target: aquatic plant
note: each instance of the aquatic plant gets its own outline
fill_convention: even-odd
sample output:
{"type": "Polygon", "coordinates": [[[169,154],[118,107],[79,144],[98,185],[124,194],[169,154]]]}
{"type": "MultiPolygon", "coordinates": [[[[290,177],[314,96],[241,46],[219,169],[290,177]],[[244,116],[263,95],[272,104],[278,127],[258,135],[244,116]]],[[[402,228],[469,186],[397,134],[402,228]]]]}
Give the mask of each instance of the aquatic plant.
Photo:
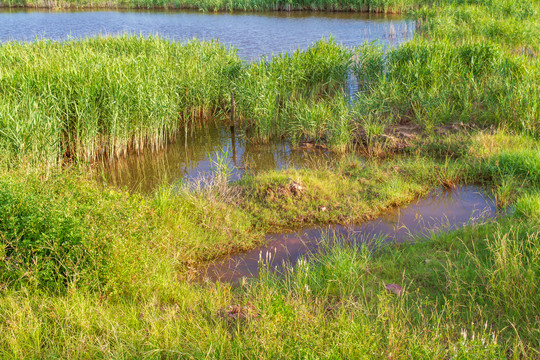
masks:
{"type": "Polygon", "coordinates": [[[212,41],[208,42],[194,40],[183,44],[173,43],[157,37],[136,37],[124,35],[116,38],[100,37],[62,42],[41,40],[31,43],[5,43],[0,46],[0,109],[0,148],[4,157],[14,161],[44,162],[50,165],[61,163],[66,159],[90,161],[102,156],[111,158],[130,151],[139,151],[145,147],[159,148],[183,125],[214,117],[219,112],[228,109],[231,83],[242,63],[234,50],[212,41]]]}
{"type": "Polygon", "coordinates": [[[428,132],[441,124],[458,122],[497,126],[535,134],[540,132],[540,118],[538,88],[540,81],[540,62],[537,56],[540,34],[537,24],[538,7],[522,1],[513,2],[492,1],[466,5],[444,6],[420,9],[416,14],[418,26],[417,35],[414,40],[383,52],[378,44],[364,44],[356,50],[355,72],[360,82],[360,89],[355,106],[365,113],[376,111],[378,117],[386,119],[391,123],[418,123],[428,132]]]}
{"type": "MultiPolygon", "coordinates": [[[[290,137],[294,140],[300,138],[303,132],[310,132],[310,130],[299,127],[294,122],[290,122],[291,116],[296,117],[291,111],[291,107],[302,108],[312,105],[321,109],[322,104],[339,103],[343,97],[342,90],[345,84],[350,65],[352,55],[350,50],[336,43],[333,39],[318,41],[306,50],[297,50],[290,54],[280,54],[267,58],[263,58],[256,63],[250,65],[238,78],[235,82],[236,110],[242,126],[249,131],[250,138],[266,142],[273,137],[284,136],[290,137]],[[318,99],[323,102],[318,104],[318,99]]],[[[321,131],[326,131],[326,123],[334,120],[330,117],[324,120],[325,124],[321,131]]],[[[307,111],[319,111],[314,108],[307,111]]]]}
{"type": "Polygon", "coordinates": [[[205,11],[263,11],[267,10],[278,11],[296,11],[300,10],[317,11],[354,11],[384,13],[399,13],[416,8],[418,3],[429,3],[429,0],[359,0],[355,1],[345,0],[322,0],[308,1],[304,0],[284,1],[232,0],[117,0],[113,1],[97,0],[64,0],[52,2],[41,0],[3,0],[0,5],[7,7],[63,8],[125,8],[148,9],[155,8],[180,9],[187,8],[205,11]]]}

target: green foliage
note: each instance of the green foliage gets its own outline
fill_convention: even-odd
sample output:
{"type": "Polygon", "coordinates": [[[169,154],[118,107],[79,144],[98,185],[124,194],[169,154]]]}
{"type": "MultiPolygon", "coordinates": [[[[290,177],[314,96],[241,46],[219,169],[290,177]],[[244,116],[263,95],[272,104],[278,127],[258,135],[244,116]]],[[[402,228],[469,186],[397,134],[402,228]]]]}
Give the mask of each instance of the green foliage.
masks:
{"type": "MultiPolygon", "coordinates": [[[[264,58],[248,67],[239,77],[235,84],[236,109],[251,138],[265,142],[274,137],[288,136],[294,143],[305,137],[320,139],[329,129],[334,117],[339,130],[347,131],[347,124],[337,124],[344,121],[339,118],[345,110],[342,90],[350,67],[351,52],[331,39],[319,41],[305,51],[298,50],[290,54],[282,54],[274,56],[269,59],[264,58]],[[322,119],[327,115],[331,117],[322,119]]],[[[330,137],[338,138],[332,134],[330,137]]]]}
{"type": "MultiPolygon", "coordinates": [[[[538,9],[537,2],[501,0],[449,0],[415,11],[420,34],[412,42],[386,52],[372,43],[351,52],[325,40],[306,51],[265,59],[250,65],[241,63],[234,51],[213,43],[174,44],[155,38],[92,39],[62,43],[2,44],[0,54],[0,358],[350,358],[538,358],[540,351],[538,319],[540,299],[540,195],[540,152],[538,146],[538,9]],[[187,188],[175,186],[163,187],[148,197],[102,187],[74,170],[50,170],[47,165],[63,163],[64,158],[88,159],[159,144],[182,125],[228,111],[231,90],[236,92],[239,121],[253,138],[263,141],[283,135],[296,143],[304,140],[325,141],[337,151],[349,146],[357,126],[373,141],[391,124],[410,120],[432,130],[437,124],[459,121],[501,126],[495,133],[437,135],[436,131],[410,145],[409,154],[384,161],[346,156],[339,162],[249,176],[234,184],[211,181],[187,188]],[[328,235],[315,257],[289,265],[283,277],[264,270],[259,277],[235,287],[220,283],[192,283],[194,266],[232,252],[255,247],[264,232],[281,231],[307,224],[358,222],[410,201],[440,183],[450,187],[457,181],[493,184],[499,205],[513,207],[515,215],[433,236],[427,241],[402,245],[387,244],[377,250],[328,235]],[[362,82],[352,113],[340,89],[351,67],[362,82]],[[387,283],[400,284],[404,290],[399,297],[384,290],[387,283]],[[24,162],[41,163],[47,171],[28,171],[24,162]]],[[[188,5],[210,9],[317,8],[381,10],[406,9],[425,2],[382,0],[334,3],[323,1],[312,3],[199,2],[188,5]]],[[[131,2],[123,6],[170,6],[161,0],[155,3],[131,2]]],[[[227,175],[226,154],[218,158],[217,171],[227,175]]]]}
{"type": "MultiPolygon", "coordinates": [[[[185,44],[177,44],[154,37],[149,38],[122,36],[117,38],[97,38],[62,42],[39,41],[32,43],[5,43],[0,48],[0,126],[0,147],[2,158],[13,163],[44,163],[49,166],[59,165],[67,160],[92,161],[102,156],[111,158],[148,147],[159,148],[182,126],[193,126],[195,121],[208,121],[229,110],[231,93],[235,92],[238,117],[253,139],[264,141],[276,136],[300,137],[301,129],[292,130],[290,107],[308,106],[307,112],[326,112],[321,135],[337,149],[343,150],[350,141],[350,128],[342,92],[349,67],[351,52],[332,40],[321,40],[305,51],[298,50],[291,55],[283,54],[248,65],[241,62],[235,51],[213,42],[191,41],[185,44]]],[[[310,136],[316,135],[307,129],[310,136]]]]}
{"type": "MultiPolygon", "coordinates": [[[[280,11],[310,10],[315,11],[357,11],[383,13],[400,13],[416,7],[418,0],[318,0],[311,1],[297,0],[263,1],[259,0],[118,0],[110,3],[104,0],[91,1],[87,0],[64,0],[53,3],[42,0],[3,0],[0,5],[12,7],[64,8],[169,8],[173,9],[184,8],[190,8],[205,11],[263,11],[267,10],[280,11]]],[[[426,0],[421,0],[421,2],[429,2],[426,0]]]]}
{"type": "Polygon", "coordinates": [[[523,181],[528,181],[531,185],[540,184],[540,152],[538,148],[536,148],[519,151],[504,151],[492,156],[484,165],[484,170],[492,176],[498,178],[511,176],[523,181]]]}
{"type": "Polygon", "coordinates": [[[192,194],[178,189],[162,188],[150,199],[120,191],[105,189],[76,171],[56,171],[48,176],[38,171],[20,171],[0,174],[0,259],[0,282],[15,288],[22,286],[61,291],[68,289],[84,289],[103,292],[111,295],[128,294],[135,296],[160,289],[166,293],[168,288],[175,286],[174,275],[178,268],[183,268],[194,262],[211,259],[229,251],[229,245],[241,249],[249,246],[259,235],[252,228],[249,218],[235,207],[234,199],[221,196],[212,198],[201,192],[192,194]]]}
{"type": "MultiPolygon", "coordinates": [[[[540,82],[540,74],[538,62],[524,61],[520,55],[508,54],[496,43],[472,43],[457,44],[451,39],[432,40],[428,41],[418,39],[386,52],[381,61],[386,64],[384,72],[375,72],[369,78],[365,73],[366,65],[359,65],[356,72],[362,84],[367,84],[365,89],[359,93],[356,107],[362,109],[363,114],[376,111],[379,117],[400,121],[412,121],[429,128],[435,125],[460,121],[487,125],[492,124],[504,126],[518,130],[538,133],[540,124],[536,84],[540,82]]],[[[367,54],[380,52],[375,45],[363,45],[367,54]]]]}
{"type": "Polygon", "coordinates": [[[354,69],[362,87],[357,100],[357,107],[362,109],[364,114],[372,112],[393,122],[416,122],[429,130],[439,124],[458,122],[500,126],[538,135],[540,128],[538,85],[540,81],[540,62],[538,56],[540,37],[538,22],[538,6],[526,1],[491,1],[449,1],[439,2],[437,7],[423,7],[415,12],[418,28],[415,39],[398,47],[390,49],[384,54],[377,44],[365,44],[358,48],[359,59],[354,69]]]}
{"type": "Polygon", "coordinates": [[[15,163],[22,161],[52,165],[60,163],[65,159],[93,160],[100,156],[114,157],[126,153],[128,149],[138,151],[145,147],[159,147],[183,124],[210,117],[228,107],[231,83],[242,64],[235,51],[214,42],[191,41],[184,44],[173,43],[157,37],[134,37],[125,35],[115,38],[100,37],[62,42],[40,41],[29,43],[5,43],[0,46],[0,147],[3,157],[15,163]]]}
{"type": "Polygon", "coordinates": [[[536,191],[527,192],[518,198],[515,204],[515,210],[518,215],[526,217],[538,222],[540,222],[540,192],[537,188],[536,191]]]}
{"type": "MultiPolygon", "coordinates": [[[[76,207],[63,201],[62,195],[43,191],[42,184],[38,179],[30,178],[24,183],[3,177],[0,181],[0,211],[2,215],[0,222],[0,234],[4,248],[4,260],[1,265],[2,280],[27,276],[28,268],[32,266],[31,280],[42,286],[62,286],[66,283],[95,280],[99,281],[102,256],[99,254],[102,250],[90,243],[89,235],[83,216],[94,204],[79,203],[76,207]]],[[[58,185],[63,186],[74,186],[73,182],[69,180],[58,185]]]]}
{"type": "Polygon", "coordinates": [[[404,246],[386,246],[383,251],[374,252],[360,245],[349,245],[330,235],[326,240],[334,242],[312,258],[291,265],[284,276],[264,276],[235,288],[221,283],[193,284],[180,281],[168,296],[158,292],[140,299],[110,299],[99,294],[79,291],[61,295],[30,293],[25,290],[3,292],[0,301],[1,326],[0,355],[5,359],[29,357],[112,358],[178,358],[178,352],[189,358],[296,358],[309,356],[315,358],[419,358],[442,359],[447,357],[505,359],[510,355],[517,358],[536,358],[538,354],[538,329],[535,318],[539,310],[539,252],[538,224],[510,219],[496,224],[488,223],[435,236],[432,240],[404,246]],[[384,286],[390,283],[400,284],[404,289],[401,297],[388,293],[384,286]]]}

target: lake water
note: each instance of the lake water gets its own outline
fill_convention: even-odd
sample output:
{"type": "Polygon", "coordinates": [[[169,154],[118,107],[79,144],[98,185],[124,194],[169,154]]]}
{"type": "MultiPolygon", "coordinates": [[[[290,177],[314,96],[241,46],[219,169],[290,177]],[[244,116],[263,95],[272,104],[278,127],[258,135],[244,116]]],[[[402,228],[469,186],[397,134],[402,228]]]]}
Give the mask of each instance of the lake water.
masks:
{"type": "Polygon", "coordinates": [[[305,48],[322,38],[333,37],[345,46],[355,46],[367,41],[378,41],[384,45],[393,45],[409,39],[414,35],[415,23],[398,16],[392,16],[352,13],[293,12],[249,13],[205,13],[194,11],[102,11],[56,12],[0,9],[0,41],[30,41],[40,38],[59,40],[102,35],[116,35],[124,33],[150,35],[157,34],[173,41],[183,41],[194,38],[203,39],[218,39],[223,43],[236,47],[239,51],[239,55],[247,60],[274,53],[289,52],[299,48],[305,48]]]}

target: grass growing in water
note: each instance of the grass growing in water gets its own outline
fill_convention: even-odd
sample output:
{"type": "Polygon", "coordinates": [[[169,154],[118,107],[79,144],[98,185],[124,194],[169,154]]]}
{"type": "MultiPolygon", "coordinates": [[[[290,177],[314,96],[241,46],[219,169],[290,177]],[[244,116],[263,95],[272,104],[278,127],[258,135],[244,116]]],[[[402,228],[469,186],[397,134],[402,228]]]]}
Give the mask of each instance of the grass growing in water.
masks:
{"type": "Polygon", "coordinates": [[[32,43],[5,43],[0,48],[0,93],[2,97],[0,116],[1,127],[0,146],[3,155],[13,161],[22,160],[52,164],[61,162],[64,157],[90,161],[103,154],[112,158],[130,149],[139,150],[146,146],[160,146],[184,123],[212,116],[228,105],[230,83],[242,64],[234,51],[215,42],[191,41],[185,44],[172,43],[156,37],[148,38],[124,36],[117,38],[95,38],[63,42],[39,41],[32,43]]]}
{"type": "Polygon", "coordinates": [[[237,118],[244,132],[253,140],[266,142],[275,137],[286,137],[294,143],[305,140],[325,141],[334,149],[342,151],[357,142],[366,143],[370,155],[385,152],[378,139],[394,124],[415,123],[428,133],[443,124],[461,122],[483,126],[497,126],[538,136],[540,125],[538,86],[540,82],[538,8],[519,1],[505,6],[504,0],[470,5],[447,5],[435,8],[422,8],[415,13],[420,29],[414,40],[385,52],[375,44],[366,44],[352,50],[343,47],[330,40],[321,41],[304,51],[278,55],[249,64],[240,61],[235,50],[212,42],[191,41],[186,44],[176,44],[155,37],[147,38],[120,37],[77,40],[60,43],[41,41],[29,44],[7,43],[0,46],[0,110],[0,145],[3,157],[13,162],[60,164],[66,159],[91,160],[103,155],[111,157],[148,146],[159,147],[183,125],[191,126],[194,121],[229,113],[231,94],[235,94],[237,118]],[[351,70],[355,71],[360,83],[360,89],[351,110],[341,91],[351,70]],[[503,32],[495,37],[493,30],[500,27],[503,32]]]}
{"type": "MultiPolygon", "coordinates": [[[[339,92],[324,87],[326,75],[306,83],[307,75],[296,69],[298,88],[282,86],[266,93],[268,107],[281,115],[260,123],[246,115],[254,109],[242,96],[279,82],[281,74],[296,61],[305,61],[303,52],[293,61],[286,56],[245,68],[233,54],[216,45],[191,44],[197,56],[221,59],[223,50],[231,62],[204,82],[227,81],[231,88],[210,88],[172,78],[173,89],[152,89],[156,101],[177,90],[169,104],[176,112],[166,124],[174,131],[177,121],[227,110],[230,89],[246,93],[239,94],[244,123],[262,138],[273,136],[330,141],[329,131],[341,130],[368,127],[373,143],[387,125],[404,120],[422,124],[429,131],[431,124],[471,118],[482,124],[504,125],[509,131],[450,134],[443,139],[434,132],[414,143],[408,154],[383,162],[373,159],[363,162],[345,157],[341,163],[317,168],[260,174],[232,185],[222,182],[195,192],[177,192],[164,187],[149,198],[102,187],[75,171],[41,171],[2,165],[0,179],[0,357],[5,358],[364,358],[537,358],[540,354],[538,314],[540,263],[538,202],[538,113],[533,90],[524,80],[537,84],[536,32],[526,2],[484,1],[472,5],[422,10],[423,37],[386,55],[368,45],[360,54],[362,89],[355,119],[336,116],[344,125],[326,116],[345,113],[339,92]],[[430,241],[400,247],[391,245],[376,253],[342,243],[311,260],[293,264],[288,275],[279,279],[266,274],[236,289],[227,284],[193,284],[186,281],[196,264],[230,252],[253,247],[269,229],[288,229],[302,224],[356,221],[379,213],[387,207],[405,203],[436,185],[473,182],[494,186],[500,204],[512,204],[516,212],[509,218],[437,235],[430,241]],[[401,284],[405,292],[398,297],[384,290],[387,283],[401,284]],[[451,95],[453,86],[465,105],[456,104],[439,94],[451,95]],[[303,192],[292,193],[290,182],[302,184],[303,192]],[[244,81],[250,71],[263,81],[244,81]],[[315,93],[301,91],[306,84],[314,85],[315,93]],[[486,9],[486,17],[475,16],[486,9]]],[[[106,104],[84,108],[84,98],[72,97],[85,89],[80,78],[54,69],[25,79],[22,98],[10,69],[31,58],[35,52],[63,58],[62,45],[41,42],[33,45],[10,44],[0,49],[2,102],[1,157],[17,162],[32,159],[54,163],[65,154],[56,147],[79,139],[64,131],[81,119],[100,119],[78,116],[80,109],[91,109],[102,115],[136,106],[147,115],[153,114],[130,93],[119,92],[127,81],[98,77],[112,91],[101,95],[112,101],[115,93],[126,105],[106,104]],[[63,81],[66,77],[77,84],[72,93],[63,81]]],[[[178,47],[159,40],[126,39],[138,56],[117,57],[116,47],[129,54],[116,40],[89,40],[82,44],[105,43],[93,56],[126,71],[124,62],[136,64],[142,47],[178,47]]],[[[90,145],[126,132],[95,128],[101,131],[87,136],[90,145]]],[[[155,134],[158,126],[124,120],[138,134],[155,134]]],[[[341,81],[341,60],[319,69],[338,69],[330,78],[341,81]]],[[[204,68],[193,67],[190,74],[204,74],[204,68]]],[[[156,74],[148,84],[157,85],[161,78],[156,74]]],[[[65,46],[79,47],[79,41],[65,46]]]]}
{"type": "MultiPolygon", "coordinates": [[[[15,164],[19,162],[42,163],[57,165],[68,159],[91,161],[101,156],[113,157],[147,147],[160,147],[182,127],[189,128],[197,121],[208,121],[229,111],[232,92],[236,94],[238,118],[246,128],[253,128],[254,139],[266,141],[271,137],[290,133],[282,114],[287,104],[303,99],[310,101],[336,93],[343,84],[349,67],[350,52],[331,40],[318,42],[306,51],[297,51],[292,55],[280,55],[251,64],[245,64],[238,57],[234,49],[227,48],[215,42],[201,42],[194,40],[184,44],[173,43],[156,37],[139,37],[124,36],[116,38],[96,38],[63,42],[39,41],[30,44],[8,43],[0,46],[0,93],[2,97],[0,104],[0,147],[3,157],[15,164]]],[[[344,147],[343,135],[331,137],[339,147],[344,147]]]]}
{"type": "MultiPolygon", "coordinates": [[[[42,0],[3,0],[0,4],[9,7],[63,8],[139,8],[195,9],[206,11],[294,11],[302,10],[319,11],[349,11],[383,13],[401,13],[416,8],[419,0],[412,0],[327,0],[305,1],[307,0],[285,1],[233,0],[124,0],[107,1],[101,0],[96,1],[82,0],[63,0],[52,3],[42,0]]],[[[422,0],[423,4],[431,1],[422,0]]]]}

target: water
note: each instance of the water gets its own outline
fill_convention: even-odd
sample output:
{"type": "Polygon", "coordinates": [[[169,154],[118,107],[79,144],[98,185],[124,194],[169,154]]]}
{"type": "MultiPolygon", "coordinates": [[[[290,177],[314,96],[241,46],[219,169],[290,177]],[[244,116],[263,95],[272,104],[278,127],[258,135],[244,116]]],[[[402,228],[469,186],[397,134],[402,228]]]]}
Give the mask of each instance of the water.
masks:
{"type": "Polygon", "coordinates": [[[293,168],[299,168],[322,162],[337,160],[341,155],[322,149],[305,146],[294,148],[286,141],[274,141],[268,144],[258,144],[247,141],[240,137],[228,126],[211,124],[207,126],[191,130],[186,135],[182,130],[172,142],[159,151],[145,150],[140,154],[132,154],[122,159],[111,162],[105,161],[99,165],[103,168],[102,173],[108,183],[118,187],[126,187],[129,191],[150,192],[160,183],[172,183],[182,180],[186,182],[194,181],[199,178],[209,176],[215,171],[218,163],[223,160],[232,171],[230,181],[238,180],[246,172],[254,173],[265,170],[293,168]]]}
{"type": "Polygon", "coordinates": [[[407,206],[397,208],[387,213],[375,220],[354,226],[331,226],[306,228],[294,233],[268,235],[266,239],[267,245],[222,259],[210,264],[207,268],[202,271],[205,277],[210,279],[231,282],[236,282],[243,278],[257,276],[260,260],[267,258],[267,254],[271,254],[272,267],[278,266],[278,272],[284,261],[295,264],[300,257],[305,257],[318,250],[322,244],[332,238],[334,234],[349,242],[368,242],[379,241],[383,243],[394,242],[404,242],[414,237],[427,237],[439,231],[445,231],[498,216],[497,209],[493,199],[484,195],[478,187],[467,186],[450,190],[438,189],[427,197],[419,200],[407,206]]]}
{"type": "Polygon", "coordinates": [[[416,24],[399,16],[347,13],[274,12],[268,13],[205,13],[194,11],[103,11],[57,12],[0,9],[0,41],[4,42],[9,40],[30,41],[40,38],[60,40],[93,36],[100,34],[115,35],[125,33],[150,35],[157,34],[173,41],[183,41],[194,38],[203,39],[219,39],[222,43],[234,46],[239,50],[239,55],[248,60],[275,53],[292,51],[298,48],[305,48],[322,38],[333,37],[345,46],[356,46],[365,41],[378,41],[384,45],[394,45],[412,38],[416,24]]]}
{"type": "MultiPolygon", "coordinates": [[[[347,13],[300,12],[242,13],[203,13],[195,11],[94,11],[56,12],[25,10],[0,10],[0,41],[4,42],[9,40],[30,41],[40,38],[60,40],[93,36],[100,34],[115,35],[125,33],[150,35],[156,34],[174,41],[183,41],[194,38],[203,39],[216,39],[238,49],[240,56],[247,60],[253,60],[265,55],[292,51],[299,48],[304,49],[322,38],[333,36],[337,42],[347,46],[355,46],[367,41],[376,41],[385,46],[394,46],[413,37],[415,23],[399,16],[347,13]]],[[[108,183],[134,191],[150,192],[163,182],[171,183],[206,175],[214,170],[214,165],[225,153],[230,166],[234,167],[232,180],[238,179],[244,172],[305,166],[312,162],[333,160],[335,156],[324,150],[304,149],[294,149],[285,142],[274,142],[264,145],[249,144],[232,134],[228,126],[212,126],[191,131],[187,135],[182,132],[158,153],[151,149],[100,165],[102,176],[108,183]]],[[[347,85],[348,94],[353,94],[357,88],[352,78],[347,85]]]]}

